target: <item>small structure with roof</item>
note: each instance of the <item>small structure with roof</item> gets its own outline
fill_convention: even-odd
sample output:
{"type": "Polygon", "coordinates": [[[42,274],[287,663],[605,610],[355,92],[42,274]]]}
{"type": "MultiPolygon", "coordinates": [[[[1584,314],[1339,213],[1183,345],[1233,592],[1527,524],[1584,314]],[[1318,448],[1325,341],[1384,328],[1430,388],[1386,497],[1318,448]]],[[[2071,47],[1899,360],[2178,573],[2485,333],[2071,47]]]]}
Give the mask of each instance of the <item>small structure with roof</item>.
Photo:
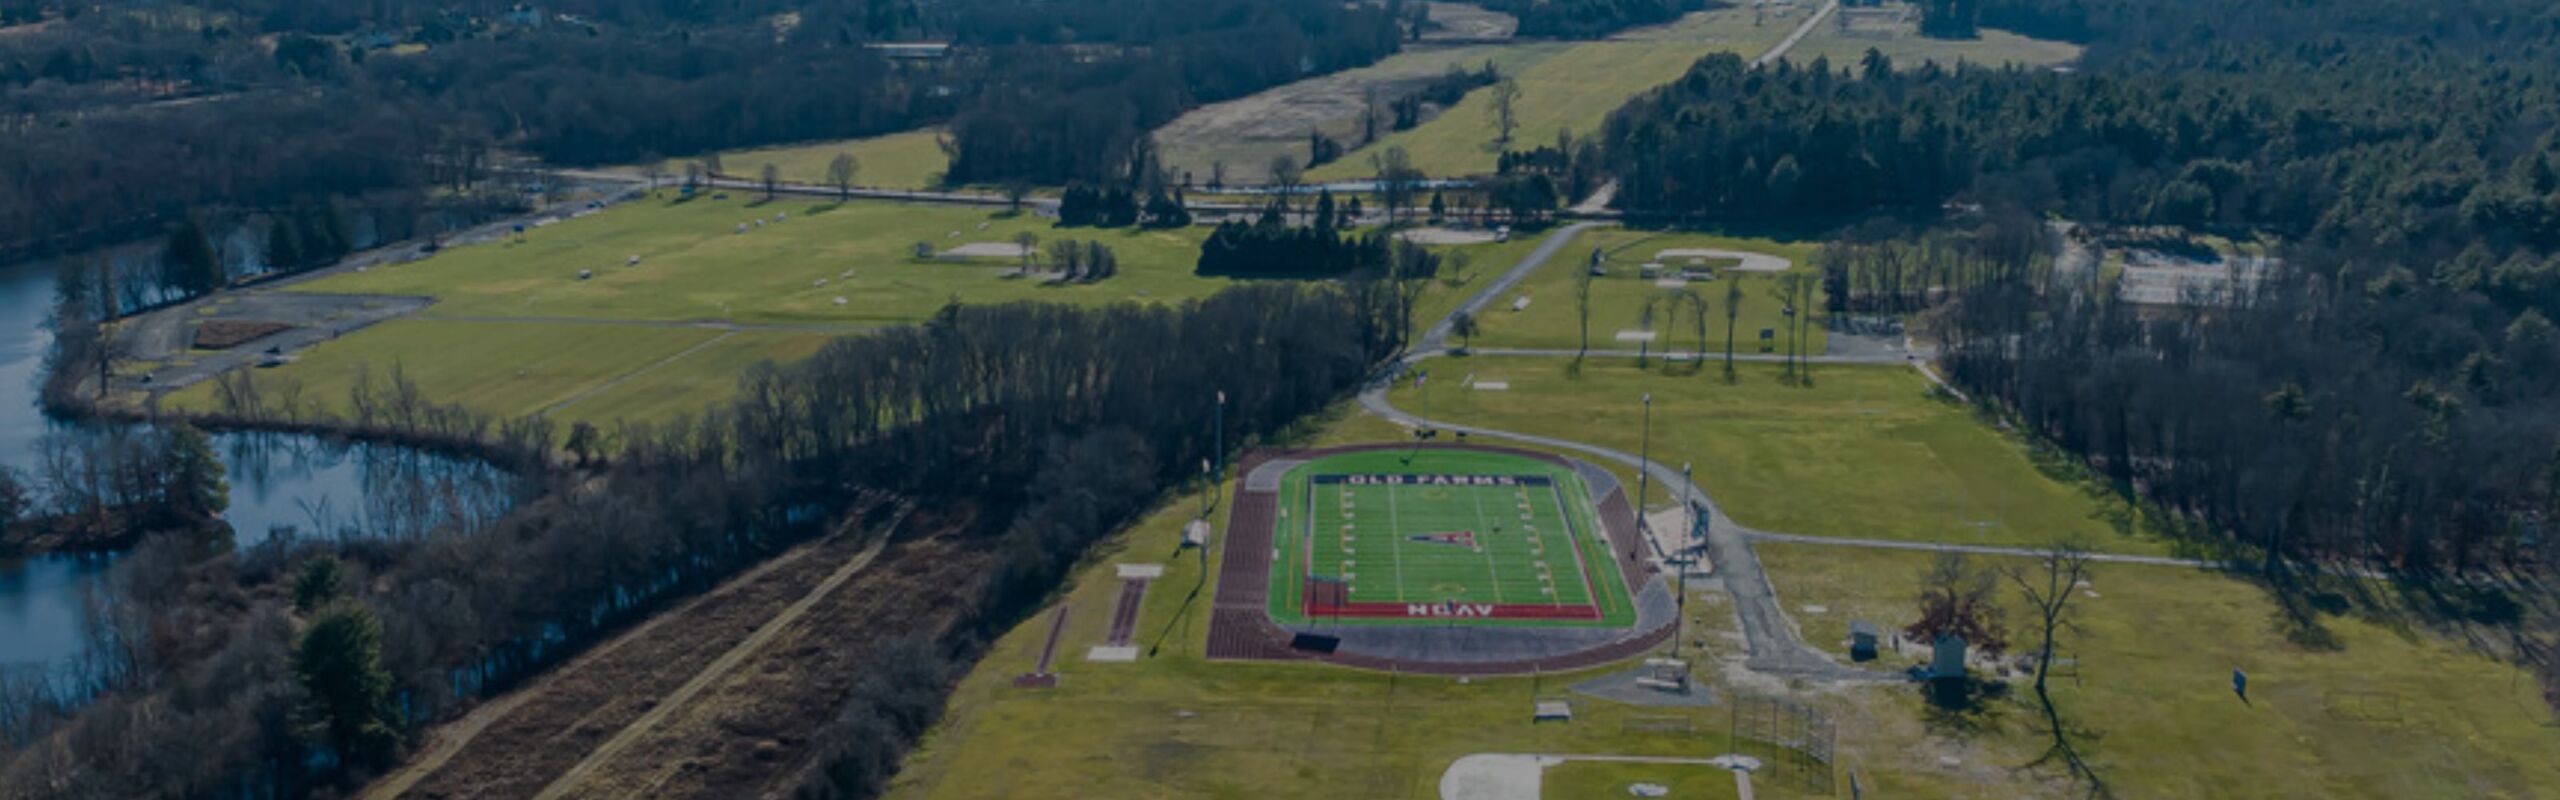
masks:
{"type": "Polygon", "coordinates": [[[1850,624],[1850,637],[1849,652],[1853,661],[1860,662],[1875,660],[1878,656],[1878,642],[1880,631],[1876,625],[1866,620],[1853,620],[1850,624]]]}

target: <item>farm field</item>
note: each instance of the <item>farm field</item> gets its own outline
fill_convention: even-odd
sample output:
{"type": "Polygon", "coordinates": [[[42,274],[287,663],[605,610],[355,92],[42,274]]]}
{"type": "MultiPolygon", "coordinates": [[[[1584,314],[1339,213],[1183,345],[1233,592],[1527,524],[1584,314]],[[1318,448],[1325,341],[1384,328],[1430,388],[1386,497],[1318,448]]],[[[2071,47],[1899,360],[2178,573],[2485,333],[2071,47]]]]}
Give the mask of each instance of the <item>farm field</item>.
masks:
{"type": "MultiPolygon", "coordinates": [[[[1721,9],[1694,13],[1678,22],[1629,32],[1613,40],[1576,43],[1519,71],[1515,76],[1521,87],[1516,136],[1521,144],[1552,142],[1559,130],[1571,130],[1577,137],[1594,133],[1607,115],[1630,97],[1678,77],[1700,58],[1716,52],[1734,52],[1748,59],[1776,44],[1798,18],[1775,18],[1755,28],[1749,10],[1721,9]]],[[[1325,181],[1364,179],[1374,172],[1368,156],[1388,146],[1404,146],[1411,154],[1415,167],[1434,178],[1490,173],[1495,168],[1494,126],[1488,117],[1489,94],[1478,91],[1430,122],[1396,133],[1309,172],[1310,179],[1325,181]]]]}
{"type": "MultiPolygon", "coordinates": [[[[942,188],[942,176],[948,167],[948,155],[941,149],[939,129],[924,129],[859,139],[816,142],[720,153],[724,174],[750,180],[759,178],[763,164],[774,164],[785,182],[825,183],[828,167],[837,154],[850,154],[857,160],[856,186],[872,188],[914,190],[942,188]]],[[[668,175],[680,180],[690,159],[669,159],[664,165],[668,175]]]]}
{"type": "MultiPolygon", "coordinates": [[[[1726,300],[1727,280],[1743,284],[1742,312],[1731,327],[1740,353],[1761,352],[1760,330],[1775,329],[1771,352],[1783,352],[1788,336],[1775,274],[1732,270],[1729,258],[1705,259],[1719,273],[1716,280],[1688,282],[1674,289],[1641,277],[1639,266],[1666,251],[1704,249],[1766,254],[1789,260],[1793,271],[1810,271],[1815,244],[1690,233],[1605,229],[1585,232],[1563,251],[1477,315],[1479,330],[1471,345],[1486,348],[1574,350],[1581,344],[1581,323],[1575,301],[1575,285],[1594,248],[1607,253],[1606,275],[1592,278],[1590,345],[1592,350],[1636,350],[1638,343],[1617,341],[1618,333],[1648,331],[1654,334],[1652,352],[1699,350],[1694,311],[1671,312],[1668,298],[1683,292],[1695,294],[1707,303],[1706,345],[1709,352],[1720,354],[1727,339],[1726,300]],[[1517,297],[1531,300],[1525,310],[1511,311],[1517,297]],[[1647,304],[1658,305],[1651,324],[1644,319],[1647,304]]],[[[1804,353],[1821,354],[1828,338],[1818,317],[1803,344],[1804,353]]],[[[1695,259],[1678,255],[1661,261],[1669,273],[1689,267],[1695,259]]],[[[1817,283],[1816,296],[1804,304],[1808,312],[1822,307],[1817,283]]]]}
{"type": "Polygon", "coordinates": [[[1302,80],[1242,98],[1195,108],[1153,133],[1162,162],[1177,179],[1188,174],[1193,185],[1208,184],[1217,164],[1223,163],[1227,182],[1248,186],[1269,180],[1268,163],[1284,155],[1303,165],[1308,160],[1311,129],[1340,141],[1357,142],[1364,101],[1370,93],[1389,98],[1413,91],[1452,68],[1475,70],[1490,62],[1503,74],[1515,74],[1568,48],[1561,42],[1410,49],[1370,66],[1302,80]]]}
{"type": "MultiPolygon", "coordinates": [[[[1628,452],[1641,450],[1642,396],[1653,395],[1651,455],[1659,461],[1694,464],[1695,478],[1739,523],[1766,531],[1809,535],[1988,545],[2037,545],[2065,532],[2085,534],[2105,551],[2166,554],[2170,543],[2147,534],[2118,532],[2122,505],[2079,484],[2050,477],[2023,446],[1988,427],[1960,405],[1930,397],[1930,384],[1912,369],[1893,366],[1818,365],[1811,389],[1787,386],[1779,364],[1739,364],[1737,384],[1725,385],[1713,360],[1693,375],[1684,363],[1668,374],[1660,369],[1639,370],[1628,358],[1591,359],[1574,378],[1565,359],[1486,356],[1432,361],[1426,402],[1406,380],[1391,395],[1397,406],[1447,421],[1584,441],[1628,452]],[[1469,382],[1506,385],[1502,390],[1471,388],[1469,382]]],[[[1656,484],[1648,505],[1677,501],[1656,484]]]]}
{"type": "MultiPolygon", "coordinates": [[[[2080,630],[2069,633],[2051,687],[2068,723],[2088,730],[2085,751],[2119,797],[2365,798],[2533,797],[2560,783],[2560,764],[2547,756],[2560,746],[2560,725],[2535,694],[2533,677],[2507,662],[2415,626],[2398,607],[2369,616],[2315,611],[2319,632],[2300,635],[2263,588],[2225,574],[2180,568],[2101,564],[2072,604],[2080,630]],[[2234,696],[2229,675],[2235,667],[2249,674],[2249,701],[2234,696]]],[[[1898,687],[1859,694],[1848,712],[1866,724],[1841,726],[1843,747],[1875,794],[1898,797],[1970,796],[2043,752],[2041,711],[2025,682],[1973,713],[1936,713],[1916,689],[1898,687]]],[[[1895,629],[1913,621],[1915,595],[1934,555],[1764,542],[1758,549],[1771,581],[1810,644],[1840,654],[1852,618],[1895,629]]],[[[2012,653],[2033,646],[2034,632],[2015,591],[2004,585],[1996,595],[2007,608],[2012,653]]],[[[2348,585],[2337,591],[2388,598],[2388,587],[2348,585]]],[[[1985,560],[1976,566],[2032,566],[2021,560],[1985,560]]],[[[1918,661],[1917,648],[1907,657],[1884,656],[1888,666],[1918,661]]]]}
{"type": "Polygon", "coordinates": [[[797,200],[757,204],[734,193],[732,199],[644,200],[529,232],[523,241],[458,248],[422,261],[297,284],[298,291],[422,295],[439,300],[420,316],[432,318],[581,319],[696,321],[860,327],[923,319],[948,301],[988,303],[1029,300],[1090,304],[1127,300],[1169,301],[1207,295],[1227,282],[1192,275],[1203,228],[1162,231],[1056,229],[1042,217],[993,215],[983,209],[862,201],[840,204],[797,200]],[[1062,239],[1103,242],[1120,256],[1120,275],[1095,284],[1057,285],[1007,276],[1018,266],[1011,258],[917,259],[913,250],[920,241],[940,251],[968,244],[1005,244],[1026,231],[1046,242],[1062,239]]]}

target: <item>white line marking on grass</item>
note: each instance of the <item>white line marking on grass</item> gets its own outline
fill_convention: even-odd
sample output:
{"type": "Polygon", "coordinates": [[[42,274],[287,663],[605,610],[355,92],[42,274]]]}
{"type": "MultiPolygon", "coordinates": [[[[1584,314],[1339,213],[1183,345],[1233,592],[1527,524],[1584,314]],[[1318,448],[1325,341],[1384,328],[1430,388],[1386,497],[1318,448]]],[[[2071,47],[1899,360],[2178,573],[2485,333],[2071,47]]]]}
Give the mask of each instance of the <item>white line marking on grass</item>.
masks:
{"type": "Polygon", "coordinates": [[[1396,580],[1396,600],[1400,602],[1404,601],[1404,575],[1401,562],[1401,553],[1405,543],[1397,537],[1401,534],[1402,528],[1399,521],[1397,505],[1395,501],[1395,485],[1390,485],[1385,488],[1390,518],[1390,546],[1394,560],[1396,580]]]}
{"type": "Polygon", "coordinates": [[[1485,520],[1482,509],[1481,491],[1469,491],[1470,497],[1473,503],[1479,531],[1478,540],[1484,553],[1496,604],[1502,603],[1501,582],[1497,559],[1493,555],[1492,548],[1497,538],[1491,531],[1485,529],[1485,520]]]}

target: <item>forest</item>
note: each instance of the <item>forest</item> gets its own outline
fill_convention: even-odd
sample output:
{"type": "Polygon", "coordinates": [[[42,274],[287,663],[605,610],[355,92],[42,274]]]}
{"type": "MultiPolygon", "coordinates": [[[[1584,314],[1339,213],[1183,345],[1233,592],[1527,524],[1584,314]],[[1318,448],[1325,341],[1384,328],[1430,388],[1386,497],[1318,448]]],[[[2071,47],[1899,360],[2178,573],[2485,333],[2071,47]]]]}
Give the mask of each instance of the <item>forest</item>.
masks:
{"type": "Polygon", "coordinates": [[[1838,310],[1930,313],[1954,380],[2110,481],[2164,510],[2208,547],[2275,560],[2352,560],[2423,572],[2466,572],[2548,557],[2542,528],[2560,515],[2560,405],[2551,321],[2560,303],[2560,87],[2560,12],[2545,3],[2470,0],[2459,14],[2429,5],[2369,0],[2314,4],[1987,1],[1982,23],[2090,42],[2089,59],[2072,72],[1895,66],[1872,50],[1858,64],[1748,67],[1732,56],[1712,57],[1612,115],[1597,155],[1622,183],[1618,201],[1629,213],[1849,227],[1819,257],[1838,310]],[[2119,300],[2090,274],[2059,275],[2049,255],[2062,245],[2043,214],[2099,231],[2131,227],[2274,242],[2277,274],[2229,304],[2145,310],[2119,300]],[[1878,213],[1896,222],[1854,225],[1878,213]]]}
{"type": "Polygon", "coordinates": [[[1515,16],[1519,22],[1517,32],[1519,36],[1569,39],[1598,38],[1626,28],[1670,22],[1684,14],[1712,4],[1702,0],[1486,0],[1476,5],[1515,16]]]}
{"type": "MultiPolygon", "coordinates": [[[[929,719],[948,683],[986,640],[1033,610],[1089,543],[1141,514],[1166,488],[1196,477],[1213,444],[1264,440],[1347,394],[1406,339],[1409,294],[1386,282],[1247,286],[1177,307],[951,306],[928,323],[835,341],[806,363],[754,370],[734,405],[662,427],[624,429],[612,454],[541,474],[548,493],[485,527],[385,540],[289,544],[212,555],[171,538],[146,541],[111,578],[113,614],[100,620],[102,694],[82,707],[52,688],[15,677],[0,689],[0,797],[191,796],[235,786],[290,796],[359,779],[384,765],[412,734],[790,546],[838,530],[866,530],[890,504],[931,508],[951,526],[928,535],[962,537],[991,558],[969,606],[938,620],[882,621],[920,635],[908,683],[877,684],[838,711],[840,728],[879,732],[883,713],[929,719]]],[[[397,430],[448,413],[395,377],[362,390],[362,419],[325,420],[277,408],[244,372],[226,389],[225,419],[397,430]]],[[[841,740],[803,776],[810,790],[863,794],[893,766],[908,739],[886,735],[841,740]]],[[[515,452],[550,452],[547,430],[511,425],[482,435],[515,452]]]]}
{"type": "Polygon", "coordinates": [[[17,145],[0,151],[0,254],[27,255],[155,236],[182,216],[388,191],[415,193],[490,177],[491,153],[505,148],[561,166],[627,163],[770,143],[865,136],[948,122],[954,130],[953,180],[992,183],[1124,182],[1151,166],[1136,135],[1196,104],[1230,98],[1301,77],[1371,63],[1398,47],[1397,21],[1386,13],[1309,0],[1193,3],[1111,0],[1066,5],[1002,0],[923,4],[891,0],[718,3],[576,1],[518,13],[513,3],[344,2],[237,0],[207,4],[204,15],[141,1],[55,8],[47,25],[0,39],[0,125],[17,145]],[[959,41],[953,58],[895,64],[862,45],[918,37],[959,41]],[[771,14],[788,10],[796,23],[777,32],[771,14]]]}

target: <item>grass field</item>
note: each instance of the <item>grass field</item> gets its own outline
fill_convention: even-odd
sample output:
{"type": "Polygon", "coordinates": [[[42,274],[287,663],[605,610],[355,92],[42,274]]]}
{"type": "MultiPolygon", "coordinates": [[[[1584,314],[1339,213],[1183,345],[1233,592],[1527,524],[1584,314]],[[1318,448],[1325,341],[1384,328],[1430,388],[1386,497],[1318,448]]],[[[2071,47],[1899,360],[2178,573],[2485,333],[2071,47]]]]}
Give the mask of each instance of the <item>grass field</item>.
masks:
{"type": "MultiPolygon", "coordinates": [[[[1557,130],[1568,129],[1580,137],[1597,131],[1607,114],[1636,94],[1678,77],[1696,60],[1714,52],[1734,52],[1751,58],[1782,39],[1792,23],[1775,20],[1755,28],[1748,10],[1724,9],[1693,14],[1678,23],[1634,32],[1620,40],[1584,42],[1527,65],[1514,75],[1521,88],[1515,146],[1554,141],[1557,130]]],[[[1480,90],[1440,116],[1410,130],[1398,132],[1309,172],[1310,179],[1326,181],[1363,179],[1373,174],[1368,155],[1388,146],[1404,146],[1412,155],[1415,167],[1435,178],[1490,173],[1495,168],[1494,125],[1488,117],[1490,95],[1480,90]]]]}
{"type": "MultiPolygon", "coordinates": [[[[2305,646],[2263,589],[2223,574],[2176,568],[2101,564],[2074,605],[2079,629],[2068,634],[2052,687],[2069,723],[2093,734],[2084,748],[2120,796],[2130,798],[2433,798],[2546,796],[2560,781],[2560,727],[2533,694],[2532,678],[2512,665],[2416,627],[2395,614],[2323,616],[2327,642],[2305,646]],[[2242,702],[2229,687],[2234,667],[2250,675],[2250,702],[2242,702]]],[[[2042,752],[2041,713],[2024,684],[1968,716],[1934,713],[1914,689],[1897,688],[1848,697],[1841,711],[1864,724],[1840,726],[1843,748],[1878,797],[1982,796],[1983,781],[2001,781],[2042,752]]],[[[1759,551],[1770,578],[1809,642],[1837,654],[1852,619],[1869,619],[1891,629],[1910,623],[1919,580],[1932,555],[1764,543],[1759,551]],[[1825,605],[1823,614],[1803,613],[1802,604],[1825,605]]],[[[2030,642],[2023,605],[2008,609],[2013,642],[2030,642]]]]}
{"type": "MultiPolygon", "coordinates": [[[[394,320],[314,348],[285,367],[257,370],[249,374],[271,399],[297,383],[303,402],[341,413],[350,409],[350,390],[361,380],[387,388],[395,369],[434,402],[458,402],[478,410],[514,417],[538,412],[717,338],[720,332],[697,329],[549,323],[466,323],[429,320],[394,320]]],[[[162,401],[177,408],[214,409],[216,400],[212,381],[171,394],[162,401]]]]}
{"type": "Polygon", "coordinates": [[[1827,58],[1833,68],[1854,70],[1870,48],[1892,59],[1897,69],[1910,70],[1931,62],[1947,68],[1960,63],[1987,66],[2048,67],[2077,61],[2083,48],[2071,43],[2036,39],[1985,27],[1977,39],[1961,40],[1936,39],[1918,35],[1916,17],[1897,25],[1859,23],[1845,34],[1834,24],[1821,24],[1785,56],[1787,60],[1803,66],[1818,58],[1827,58]]]}
{"type": "MultiPolygon", "coordinates": [[[[299,384],[305,401],[344,411],[349,387],[369,368],[378,380],[395,364],[431,398],[507,417],[541,413],[569,422],[664,421],[727,399],[745,368],[760,361],[793,361],[814,352],[828,337],[924,319],[946,303],[1174,301],[1204,296],[1228,283],[1192,275],[1202,231],[1066,230],[1038,218],[995,215],[981,209],[859,201],[843,204],[788,200],[765,204],[732,199],[645,200],[527,232],[522,240],[453,248],[427,260],[333,276],[293,286],[292,291],[433,296],[438,302],[412,317],[360,331],[315,348],[287,366],[254,373],[263,385],[299,384]],[[1022,231],[1041,238],[1105,242],[1122,259],[1120,275],[1095,284],[1057,285],[1016,277],[1013,259],[917,259],[912,249],[921,240],[940,250],[977,242],[1009,242],[1022,231]],[[735,227],[750,218],[767,221],[740,234],[735,227]],[[735,331],[688,323],[749,325],[735,331]]],[[[212,408],[214,387],[200,384],[167,398],[178,407],[212,408]]]]}
{"type": "MultiPolygon", "coordinates": [[[[1634,797],[1629,788],[1636,783],[1654,784],[1668,789],[1664,797],[1679,800],[1719,800],[1739,797],[1734,774],[1730,770],[1710,765],[1637,763],[1597,761],[1570,761],[1546,768],[1542,776],[1542,796],[1553,798],[1609,798],[1634,797]]],[[[1755,792],[1755,796],[1768,793],[1764,790],[1755,792]]]]}
{"type": "Polygon", "coordinates": [[[1040,217],[993,215],[982,209],[860,201],[843,204],[790,200],[761,204],[733,195],[733,199],[645,200],[528,232],[525,241],[456,248],[423,261],[336,276],[295,286],[299,291],[426,295],[439,299],[423,316],[450,318],[547,318],[826,324],[855,327],[924,319],[947,302],[997,303],[1018,300],[1095,304],[1126,300],[1177,300],[1207,295],[1228,282],[1192,275],[1204,228],[1162,231],[1056,229],[1040,217]],[[1118,254],[1123,272],[1100,284],[1056,285],[1009,277],[1011,259],[916,259],[912,247],[926,241],[938,251],[966,244],[1010,242],[1021,231],[1048,240],[1102,241],[1118,254]],[[739,224],[779,216],[789,219],[736,233],[739,224]]]}
{"type": "Polygon", "coordinates": [[[606,425],[616,421],[657,422],[703,411],[705,407],[731,395],[744,369],[759,362],[789,363],[811,356],[832,337],[820,334],[749,332],[733,332],[676,358],[622,377],[618,384],[561,405],[550,413],[556,418],[606,425]]]}
{"type": "Polygon", "coordinates": [[[1303,665],[1203,661],[1209,588],[1196,555],[1176,552],[1181,526],[1198,511],[1195,497],[1170,498],[1160,512],[1097,547],[1059,602],[1070,608],[1053,690],[1012,689],[1010,680],[1035,665],[1050,624],[1049,609],[1019,624],[998,640],[952,696],[944,720],[908,760],[887,794],[892,798],[1438,798],[1438,777],[1457,757],[1476,752],[1576,752],[1683,756],[1726,751],[1722,708],[1673,712],[1577,698],[1571,725],[1530,722],[1532,698],[1566,695],[1564,685],[1590,674],[1456,680],[1303,665]],[[1166,573],[1147,594],[1138,622],[1143,646],[1162,648],[1132,664],[1084,661],[1084,649],[1106,637],[1118,585],[1115,563],[1165,563],[1166,573]],[[1627,731],[1630,721],[1672,715],[1693,722],[1697,733],[1685,737],[1627,731]],[[1185,610],[1194,585],[1205,586],[1185,610]]]}
{"type": "MultiPolygon", "coordinates": [[[[940,189],[949,158],[938,143],[942,132],[932,128],[874,137],[725,152],[720,155],[725,174],[752,180],[760,177],[762,164],[774,164],[785,182],[825,183],[828,167],[837,154],[850,154],[857,160],[856,186],[905,190],[940,189]]],[[[669,175],[680,178],[689,159],[669,159],[665,167],[669,175]]]]}
{"type": "MultiPolygon", "coordinates": [[[[1741,313],[1732,326],[1739,352],[1760,352],[1759,331],[1774,328],[1773,350],[1783,351],[1788,337],[1774,275],[1722,270],[1717,281],[1692,282],[1680,289],[1666,289],[1640,276],[1639,266],[1666,249],[1712,249],[1764,253],[1788,259],[1797,271],[1809,271],[1816,244],[1693,233],[1607,229],[1584,232],[1562,252],[1478,315],[1479,330],[1474,347],[1573,350],[1580,343],[1581,325],[1575,302],[1575,284],[1593,248],[1609,252],[1606,275],[1592,279],[1590,345],[1593,350],[1636,349],[1638,344],[1615,341],[1620,331],[1651,330],[1656,336],[1653,352],[1698,350],[1694,313],[1659,311],[1649,327],[1643,318],[1646,305],[1683,291],[1696,294],[1708,304],[1706,347],[1719,354],[1727,341],[1726,281],[1738,281],[1745,288],[1741,313]],[[1524,311],[1510,311],[1514,299],[1526,296],[1532,301],[1524,311]]],[[[1804,345],[1805,352],[1820,354],[1828,338],[1817,318],[1804,345]]],[[[1664,265],[1675,272],[1689,262],[1675,258],[1664,265]]],[[[1822,308],[1818,290],[1808,309],[1822,308]]],[[[1507,259],[1491,268],[1493,275],[1510,264],[1507,259]]]]}
{"type": "MultiPolygon", "coordinates": [[[[1055,605],[1016,625],[959,684],[944,718],[889,788],[890,798],[1438,798],[1438,778],[1455,758],[1477,752],[1705,756],[1728,752],[1725,705],[1689,711],[1632,707],[1573,694],[1563,686],[1586,675],[1471,680],[1468,684],[1329,667],[1200,660],[1211,578],[1175,545],[1198,500],[1185,495],[1094,549],[1055,604],[1069,608],[1054,690],[1015,690],[1009,682],[1036,663],[1055,605]],[[1162,649],[1132,664],[1088,663],[1079,654],[1106,635],[1121,562],[1167,565],[1138,618],[1144,642],[1162,649]],[[1576,719],[1567,725],[1527,721],[1532,698],[1572,698],[1576,719]],[[1641,731],[1663,721],[1694,725],[1687,735],[1641,731]]],[[[2057,695],[2074,722],[2102,734],[2091,749],[2120,797],[2536,797],[2560,780],[2548,755],[2560,742],[2548,714],[2531,705],[2530,679],[2509,665],[2384,620],[2328,618],[2341,650],[2307,649],[2288,640],[2261,590],[2219,574],[2169,568],[2102,565],[2081,604],[2083,628],[2065,649],[2077,672],[2056,678],[2057,695]],[[2255,705],[2239,704],[2226,688],[2231,666],[2250,669],[2255,705]]],[[[1934,715],[1910,686],[1889,684],[1857,689],[1790,688],[1790,696],[1834,715],[1844,767],[1856,769],[1869,797],[1928,798],[2079,796],[2042,769],[2022,769],[2037,754],[2032,701],[2017,693],[1972,716],[1934,715]]],[[[1851,618],[1902,625],[1928,554],[1764,544],[1760,548],[1781,599],[1809,642],[1836,653],[1851,618]]],[[[1623,797],[1633,781],[1667,784],[1675,797],[1733,797],[1731,774],[1707,768],[1575,763],[1547,771],[1545,798],[1623,797]]],[[[1714,662],[1740,657],[1734,622],[1722,593],[1704,587],[1691,598],[1692,638],[1707,642],[1701,678],[1720,693],[1771,691],[1767,682],[1734,683],[1714,662]]],[[[1355,416],[1335,418],[1309,445],[1391,438],[1392,426],[1355,416]]],[[[1763,779],[1754,793],[1774,799],[1805,796],[1763,779]]]]}
{"type": "Polygon", "coordinates": [[[1411,453],[1382,451],[1334,455],[1296,467],[1284,479],[1274,544],[1284,555],[1273,564],[1271,614],[1285,624],[1314,619],[1407,623],[1415,616],[1472,616],[1508,624],[1624,626],[1633,623],[1634,611],[1582,484],[1570,471],[1548,463],[1506,454],[1432,449],[1411,453]],[[1308,578],[1342,582],[1346,596],[1309,596],[1308,578]]]}
{"type": "Polygon", "coordinates": [[[1341,141],[1357,141],[1364,104],[1372,93],[1383,98],[1400,97],[1454,67],[1476,69],[1490,61],[1501,74],[1515,74],[1570,47],[1562,43],[1524,43],[1407,50],[1367,67],[1309,78],[1238,99],[1193,109],[1153,133],[1162,162],[1176,178],[1188,174],[1196,185],[1210,182],[1214,164],[1223,163],[1229,183],[1258,184],[1268,180],[1270,159],[1284,155],[1303,165],[1308,157],[1308,133],[1314,129],[1341,141]]]}
{"type": "MultiPolygon", "coordinates": [[[[2120,504],[2082,485],[2048,476],[2020,444],[1992,430],[1959,405],[1931,398],[1927,381],[1908,367],[1821,365],[1811,389],[1784,385],[1778,364],[1740,364],[1738,384],[1726,385],[1713,362],[1696,374],[1639,371],[1627,360],[1591,360],[1578,378],[1568,375],[1565,359],[1488,357],[1431,361],[1429,417],[1511,431],[1548,434],[1634,452],[1641,450],[1642,396],[1653,395],[1651,452],[1658,461],[1693,464],[1696,480],[1739,522],[1759,529],[1798,534],[1972,544],[2037,545],[2066,532],[2084,534],[2109,551],[2164,554],[2169,543],[2152,536],[2119,531],[2120,504]],[[1460,387],[1469,375],[1478,383],[1508,383],[1499,392],[1460,387]]],[[[1425,403],[1408,381],[1401,381],[1393,398],[1399,408],[1420,411],[1425,403]]],[[[1652,504],[1677,501],[1655,486],[1652,504]]]]}

